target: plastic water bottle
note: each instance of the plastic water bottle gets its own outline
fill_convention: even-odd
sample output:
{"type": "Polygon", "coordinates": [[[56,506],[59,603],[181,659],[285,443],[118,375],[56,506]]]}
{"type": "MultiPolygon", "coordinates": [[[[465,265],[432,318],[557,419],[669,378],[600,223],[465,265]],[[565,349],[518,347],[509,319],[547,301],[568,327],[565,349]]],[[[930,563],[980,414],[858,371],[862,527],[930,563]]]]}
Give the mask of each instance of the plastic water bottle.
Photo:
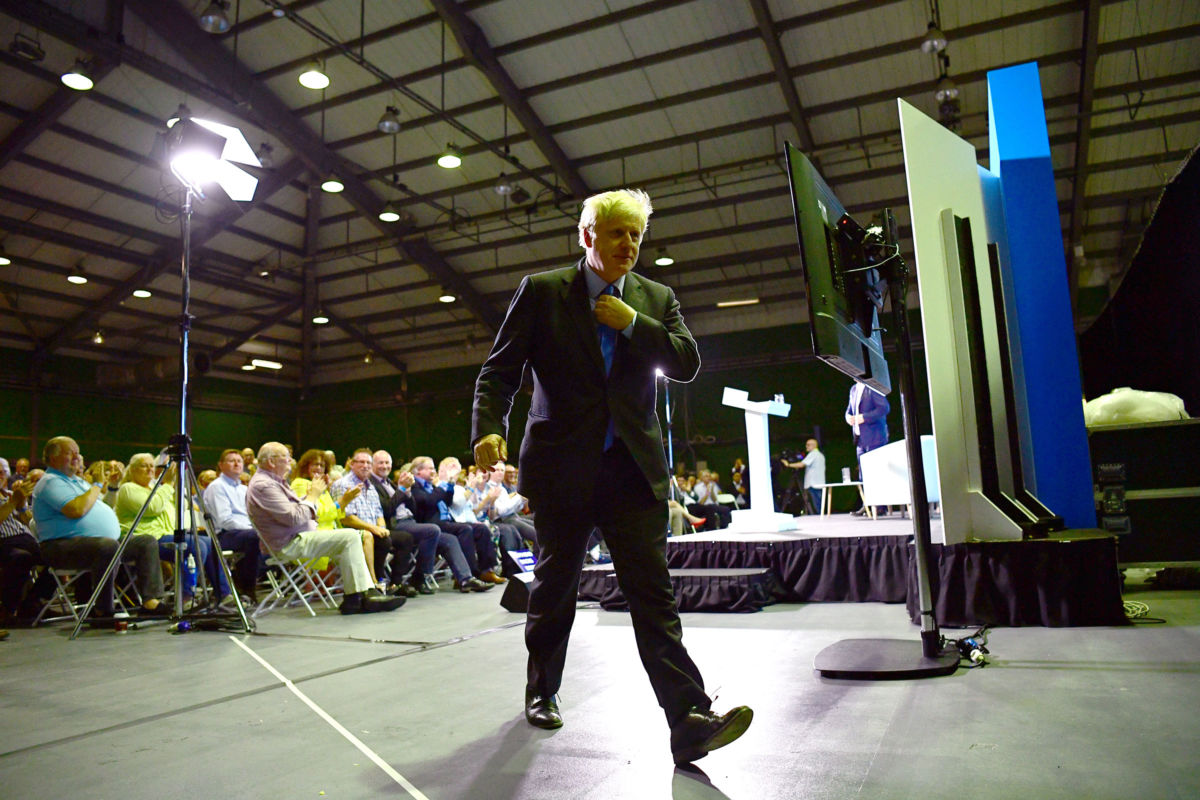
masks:
{"type": "Polygon", "coordinates": [[[193,554],[189,551],[185,564],[185,586],[190,587],[195,587],[196,583],[196,563],[193,554]]]}

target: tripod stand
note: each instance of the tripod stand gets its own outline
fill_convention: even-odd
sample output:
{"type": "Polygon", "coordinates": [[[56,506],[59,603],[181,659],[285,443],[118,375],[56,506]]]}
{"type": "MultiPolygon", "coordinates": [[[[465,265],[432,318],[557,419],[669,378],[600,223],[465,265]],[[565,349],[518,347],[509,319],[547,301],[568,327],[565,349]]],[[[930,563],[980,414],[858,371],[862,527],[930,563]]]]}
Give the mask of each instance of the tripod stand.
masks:
{"type": "MultiPolygon", "coordinates": [[[[179,431],[170,437],[166,450],[177,475],[175,498],[176,524],[173,540],[174,582],[174,604],[170,617],[174,621],[183,621],[194,617],[217,623],[237,620],[243,632],[248,633],[253,630],[238,593],[232,590],[236,614],[197,614],[193,611],[185,613],[183,600],[185,543],[190,542],[192,553],[199,557],[200,549],[195,517],[192,512],[191,495],[195,494],[212,540],[214,555],[229,587],[233,586],[232,574],[223,556],[213,520],[205,508],[192,465],[187,430],[187,414],[189,383],[189,336],[192,317],[189,312],[190,294],[191,224],[194,198],[204,198],[198,187],[184,180],[185,194],[181,217],[182,226],[180,348],[180,418],[179,431]],[[186,510],[188,528],[183,528],[186,510]]],[[[112,559],[99,580],[69,638],[76,637],[121,561],[124,552],[155,495],[170,472],[168,467],[157,477],[149,496],[138,513],[128,533],[122,538],[112,559]]],[[[198,589],[207,589],[203,564],[197,564],[198,589]]]]}

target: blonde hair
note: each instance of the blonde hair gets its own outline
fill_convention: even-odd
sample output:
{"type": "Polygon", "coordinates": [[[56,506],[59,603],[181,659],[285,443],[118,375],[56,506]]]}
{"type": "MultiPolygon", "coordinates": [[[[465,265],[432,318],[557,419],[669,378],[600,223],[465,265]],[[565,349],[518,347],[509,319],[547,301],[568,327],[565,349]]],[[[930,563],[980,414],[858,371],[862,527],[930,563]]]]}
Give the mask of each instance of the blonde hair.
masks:
{"type": "Polygon", "coordinates": [[[131,456],[127,467],[121,477],[120,484],[126,483],[132,480],[131,471],[136,464],[144,461],[150,463],[152,467],[156,458],[152,454],[143,452],[144,453],[136,453],[131,456]]]}
{"type": "Polygon", "coordinates": [[[430,466],[434,466],[433,458],[426,456],[417,456],[412,461],[412,469],[414,472],[427,464],[430,466]]]}
{"type": "Polygon", "coordinates": [[[578,226],[580,246],[587,248],[584,238],[584,231],[594,231],[596,224],[612,219],[629,219],[637,222],[644,233],[648,225],[648,220],[653,211],[650,197],[645,191],[638,189],[624,189],[595,194],[583,201],[583,206],[578,226]]]}

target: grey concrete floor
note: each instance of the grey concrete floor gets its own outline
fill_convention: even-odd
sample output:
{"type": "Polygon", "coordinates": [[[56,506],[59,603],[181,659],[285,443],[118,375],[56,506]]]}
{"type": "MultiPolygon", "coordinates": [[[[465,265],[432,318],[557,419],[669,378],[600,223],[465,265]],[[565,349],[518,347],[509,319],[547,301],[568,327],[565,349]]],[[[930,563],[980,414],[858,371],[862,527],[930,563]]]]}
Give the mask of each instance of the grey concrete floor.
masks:
{"type": "Polygon", "coordinates": [[[1146,602],[1162,623],[1115,628],[999,629],[990,632],[991,665],[939,679],[872,683],[821,679],[811,669],[817,651],[846,637],[918,637],[902,606],[875,604],[776,605],[754,615],[685,614],[685,640],[721,710],[744,703],[756,709],[755,723],[741,740],[684,770],[671,764],[665,724],[638,662],[627,615],[583,606],[577,617],[561,700],[567,725],[557,732],[536,731],[523,722],[523,617],[499,609],[499,593],[420,597],[395,613],[346,618],[324,611],[315,620],[296,608],[265,616],[252,636],[202,632],[173,636],[160,627],[127,632],[91,631],[69,642],[65,626],[16,631],[0,645],[0,798],[431,798],[647,799],[660,798],[1200,798],[1196,716],[1200,691],[1200,591],[1167,591],[1131,583],[1125,597],[1146,602]]]}

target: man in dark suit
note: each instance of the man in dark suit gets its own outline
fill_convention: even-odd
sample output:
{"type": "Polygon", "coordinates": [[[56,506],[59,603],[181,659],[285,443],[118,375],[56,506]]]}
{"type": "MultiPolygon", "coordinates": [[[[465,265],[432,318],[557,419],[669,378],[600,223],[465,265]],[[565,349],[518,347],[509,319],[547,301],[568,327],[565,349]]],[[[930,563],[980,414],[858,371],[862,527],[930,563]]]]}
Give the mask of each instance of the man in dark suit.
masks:
{"type": "Polygon", "coordinates": [[[656,410],[656,367],[672,380],[689,382],[699,370],[699,354],[671,289],[632,272],[651,210],[650,198],[642,191],[626,190],[595,195],[585,201],[578,229],[586,255],[574,266],[524,277],[476,383],[472,438],[476,465],[490,465],[507,458],[508,417],[526,365],[532,367],[533,397],[521,447],[518,489],[536,515],[540,553],[530,594],[526,632],[528,659],[525,718],[535,727],[556,728],[563,724],[557,701],[587,542],[592,528],[599,528],[609,548],[620,587],[628,602],[640,656],[670,728],[674,761],[686,764],[738,738],[750,724],[753,712],[743,705],[721,716],[711,711],[700,673],[682,645],[682,631],[665,561],[668,472],[656,410]]]}
{"type": "MultiPolygon", "coordinates": [[[[886,417],[891,408],[887,398],[864,384],[856,382],[851,387],[845,418],[846,422],[852,428],[856,450],[856,457],[860,459],[862,454],[888,443],[888,431],[886,417]]],[[[887,515],[888,511],[887,506],[878,506],[877,515],[887,515]]],[[[867,512],[866,508],[861,508],[851,513],[860,516],[866,516],[867,512]]]]}

